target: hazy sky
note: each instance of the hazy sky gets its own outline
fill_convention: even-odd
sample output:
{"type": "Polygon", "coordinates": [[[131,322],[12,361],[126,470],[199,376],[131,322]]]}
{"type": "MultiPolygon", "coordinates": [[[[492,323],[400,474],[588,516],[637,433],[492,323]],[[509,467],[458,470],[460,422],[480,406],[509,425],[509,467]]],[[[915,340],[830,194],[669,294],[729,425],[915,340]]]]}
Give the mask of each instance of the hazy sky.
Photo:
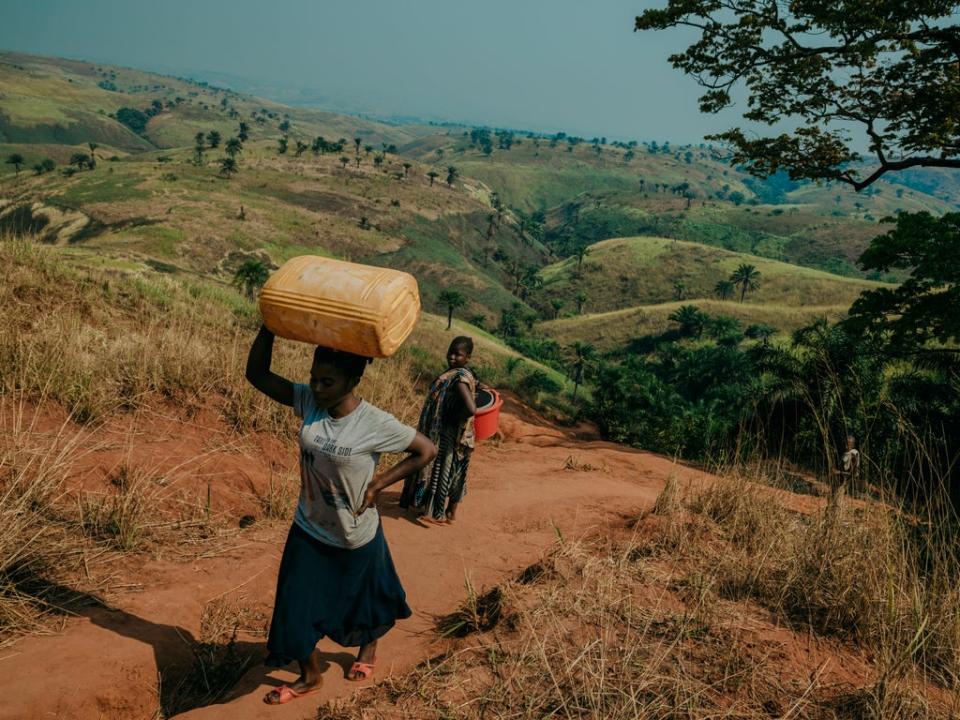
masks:
{"type": "Polygon", "coordinates": [[[213,72],[300,89],[331,107],[387,115],[410,115],[514,127],[623,138],[699,141],[704,134],[738,124],[736,112],[723,117],[701,116],[697,109],[698,86],[666,63],[668,54],[685,48],[692,36],[681,32],[633,33],[633,18],[642,8],[666,4],[649,0],[490,0],[481,3],[457,0],[173,0],[0,0],[0,48],[126,65],[180,74],[213,72]]]}

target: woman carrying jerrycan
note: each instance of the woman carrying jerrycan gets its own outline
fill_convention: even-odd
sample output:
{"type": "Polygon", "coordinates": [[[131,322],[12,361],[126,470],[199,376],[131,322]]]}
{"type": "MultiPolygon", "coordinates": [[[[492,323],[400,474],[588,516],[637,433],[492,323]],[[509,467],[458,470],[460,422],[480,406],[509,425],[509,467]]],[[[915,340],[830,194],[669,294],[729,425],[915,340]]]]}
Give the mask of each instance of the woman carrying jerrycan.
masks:
{"type": "Polygon", "coordinates": [[[420,309],[415,282],[409,275],[308,256],[291,260],[270,279],[260,296],[264,322],[250,350],[245,376],[262,393],[293,410],[302,423],[299,434],[301,487],[295,517],[284,547],[268,641],[268,665],[282,668],[296,659],[301,670],[297,681],[268,692],[263,702],[280,705],[321,689],[321,666],[315,645],[324,635],[342,646],[360,648],[347,676],[351,681],[372,677],[378,641],[398,620],[412,615],[387,545],[375,503],[382,490],[426,466],[436,456],[436,448],[428,438],[355,394],[355,390],[372,355],[388,356],[409,333],[420,309]],[[316,343],[308,383],[295,383],[271,371],[274,336],[267,324],[295,340],[320,340],[358,349],[359,354],[316,343]],[[385,472],[375,474],[381,453],[408,452],[408,457],[385,472]],[[390,335],[390,316],[383,308],[401,309],[400,328],[390,335]],[[365,313],[356,311],[358,297],[366,303],[365,313]],[[387,319],[370,329],[369,317],[387,319]]]}

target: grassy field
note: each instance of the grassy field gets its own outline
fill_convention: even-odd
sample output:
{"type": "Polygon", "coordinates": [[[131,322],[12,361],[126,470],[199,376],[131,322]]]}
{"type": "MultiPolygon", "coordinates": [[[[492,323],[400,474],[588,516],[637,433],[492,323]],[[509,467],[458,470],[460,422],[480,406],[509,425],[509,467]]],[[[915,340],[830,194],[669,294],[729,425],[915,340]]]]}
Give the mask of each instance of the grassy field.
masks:
{"type": "MultiPolygon", "coordinates": [[[[863,290],[881,286],[877,283],[834,275],[821,271],[721,249],[701,244],[655,237],[633,237],[608,240],[592,245],[579,271],[577,258],[569,258],[546,267],[541,272],[544,293],[548,298],[564,300],[569,313],[576,307],[575,296],[582,291],[586,296],[585,310],[593,314],[642,305],[671,302],[677,299],[676,282],[683,283],[683,300],[713,299],[716,282],[727,279],[740,264],[751,264],[760,272],[758,289],[747,292],[744,305],[793,307],[799,310],[808,306],[848,306],[863,290]]],[[[739,305],[739,290],[724,306],[739,305]]]]}
{"type": "Polygon", "coordinates": [[[670,315],[684,305],[693,305],[712,317],[724,316],[736,319],[744,328],[752,324],[766,324],[786,333],[792,331],[822,317],[835,321],[845,316],[850,305],[815,305],[795,306],[791,305],[725,302],[714,300],[687,300],[651,305],[647,305],[600,313],[591,313],[542,323],[539,327],[541,332],[565,346],[577,340],[592,343],[600,351],[620,349],[632,340],[646,336],[659,334],[678,326],[669,320],[670,315]]]}

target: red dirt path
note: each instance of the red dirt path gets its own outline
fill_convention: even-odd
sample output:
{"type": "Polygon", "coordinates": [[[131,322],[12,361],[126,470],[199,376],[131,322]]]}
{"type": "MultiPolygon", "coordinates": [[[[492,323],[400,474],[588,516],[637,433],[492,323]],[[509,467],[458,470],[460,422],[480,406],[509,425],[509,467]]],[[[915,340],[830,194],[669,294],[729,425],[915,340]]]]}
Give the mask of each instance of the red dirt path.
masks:
{"type": "MultiPolygon", "coordinates": [[[[502,443],[478,447],[471,469],[469,491],[456,526],[427,528],[404,516],[396,506],[396,492],[386,493],[381,503],[385,532],[414,614],[381,640],[376,678],[408,670],[431,653],[433,618],[454,609],[463,600],[466,577],[479,589],[513,575],[537,559],[559,532],[571,537],[626,513],[634,515],[651,505],[672,471],[684,482],[701,483],[709,478],[697,470],[673,465],[669,460],[549,426],[526,409],[510,403],[501,418],[502,443]],[[580,466],[593,466],[587,470],[564,469],[570,457],[580,466]]],[[[188,641],[199,636],[201,611],[208,602],[219,597],[240,598],[269,612],[286,526],[276,523],[240,531],[222,551],[184,562],[168,551],[167,557],[127,556],[119,572],[141,586],[109,598],[111,609],[88,609],[54,635],[27,637],[0,652],[0,719],[36,720],[53,718],[134,720],[158,717],[157,669],[190,662],[188,641]]],[[[290,452],[276,445],[234,447],[212,421],[186,424],[169,418],[166,423],[155,422],[149,436],[138,436],[85,457],[89,477],[108,474],[120,452],[134,458],[151,458],[158,470],[177,465],[176,458],[203,455],[207,460],[191,472],[189,464],[177,469],[178,484],[214,485],[215,505],[233,498],[238,512],[290,452]]],[[[355,691],[358,685],[342,678],[353,656],[325,640],[320,647],[329,661],[322,693],[279,707],[265,707],[260,698],[272,687],[295,678],[293,670],[271,671],[259,665],[251,668],[221,704],[193,710],[176,717],[198,719],[299,718],[311,716],[319,702],[355,691]]],[[[264,638],[240,636],[241,648],[265,654],[264,638]]],[[[795,502],[816,503],[812,498],[791,497],[795,502]]]]}

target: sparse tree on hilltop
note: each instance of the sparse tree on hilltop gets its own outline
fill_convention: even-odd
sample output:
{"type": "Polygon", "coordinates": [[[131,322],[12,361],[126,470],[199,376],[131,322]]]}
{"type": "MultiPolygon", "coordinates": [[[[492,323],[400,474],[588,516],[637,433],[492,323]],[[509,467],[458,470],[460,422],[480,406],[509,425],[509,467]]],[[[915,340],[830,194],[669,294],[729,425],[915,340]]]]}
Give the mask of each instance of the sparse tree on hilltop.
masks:
{"type": "Polygon", "coordinates": [[[719,280],[714,287],[714,294],[721,300],[728,300],[732,295],[736,285],[730,280],[719,280]]]}
{"type": "Polygon", "coordinates": [[[364,149],[365,155],[369,156],[369,155],[373,150],[374,149],[372,145],[366,144],[368,145],[365,145],[363,149],[364,149]]]}
{"type": "Polygon", "coordinates": [[[242,142],[246,142],[249,138],[249,126],[247,122],[241,121],[239,125],[237,137],[242,142]]]}
{"type": "Polygon", "coordinates": [[[591,253],[588,245],[578,244],[574,251],[574,256],[577,260],[576,274],[578,278],[582,276],[582,268],[583,260],[591,253]]]}
{"type": "Polygon", "coordinates": [[[234,276],[233,283],[236,286],[242,288],[248,299],[252,300],[257,290],[265,283],[269,276],[269,269],[262,261],[253,259],[248,259],[239,267],[234,276]]]}
{"type": "Polygon", "coordinates": [[[355,150],[355,154],[359,156],[362,140],[359,136],[354,138],[355,150]]]}
{"type": "Polygon", "coordinates": [[[554,312],[554,319],[557,319],[561,310],[562,310],[565,305],[564,301],[560,299],[553,299],[551,302],[551,306],[554,312]]]}
{"type": "Polygon", "coordinates": [[[12,153],[6,158],[6,163],[14,166],[17,178],[22,167],[25,163],[25,159],[23,155],[19,153],[12,153]]]}
{"type": "Polygon", "coordinates": [[[430,170],[427,174],[429,181],[430,186],[433,186],[435,180],[440,174],[434,170],[430,170]]]}
{"type": "Polygon", "coordinates": [[[221,138],[221,134],[216,130],[212,130],[207,133],[206,138],[209,148],[214,149],[220,146],[221,138]]]}
{"type": "Polygon", "coordinates": [[[195,142],[194,153],[195,163],[199,166],[203,164],[203,159],[206,147],[204,133],[199,131],[195,136],[195,142]]]}
{"type": "Polygon", "coordinates": [[[454,290],[445,290],[440,293],[438,298],[439,302],[447,308],[448,316],[448,323],[446,329],[449,331],[452,325],[452,321],[454,310],[462,307],[467,303],[467,299],[461,292],[454,290]]]}
{"type": "Polygon", "coordinates": [[[234,157],[225,157],[218,160],[220,167],[219,175],[227,179],[238,171],[237,163],[234,157]]]}
{"type": "Polygon", "coordinates": [[[678,279],[673,281],[673,285],[674,295],[676,300],[683,300],[685,295],[686,288],[685,283],[681,280],[678,279]]]}
{"type": "Polygon", "coordinates": [[[278,154],[282,155],[287,153],[288,147],[288,137],[284,136],[278,139],[278,154]]]}
{"type": "Polygon", "coordinates": [[[575,300],[577,304],[577,315],[582,314],[584,306],[588,299],[588,297],[585,292],[581,291],[575,295],[575,300]]]}
{"type": "Polygon", "coordinates": [[[278,129],[283,133],[288,133],[290,129],[291,125],[288,119],[284,119],[278,126],[278,129]]]}
{"type": "Polygon", "coordinates": [[[384,159],[382,155],[375,155],[374,158],[374,164],[377,169],[379,169],[380,168],[382,164],[384,159]]]}
{"type": "Polygon", "coordinates": [[[307,144],[298,139],[294,142],[296,142],[295,157],[301,157],[304,151],[308,148],[307,144]]]}
{"type": "Polygon", "coordinates": [[[408,177],[409,171],[412,167],[412,163],[408,162],[404,162],[403,164],[404,172],[404,177],[408,177]]]}
{"type": "Polygon", "coordinates": [[[448,186],[452,186],[458,174],[458,169],[454,166],[449,166],[447,169],[447,173],[446,182],[448,186]]]}
{"type": "Polygon", "coordinates": [[[358,154],[356,154],[354,158],[356,168],[360,168],[361,156],[358,154]]]}
{"type": "Polygon", "coordinates": [[[351,159],[347,156],[342,156],[338,159],[343,169],[345,169],[350,160],[351,159]]]}
{"type": "Polygon", "coordinates": [[[95,150],[98,149],[99,145],[95,142],[90,141],[92,142],[88,142],[88,147],[90,151],[90,157],[96,160],[95,150]]]}
{"type": "Polygon", "coordinates": [[[243,149],[242,142],[236,137],[231,138],[225,143],[224,150],[230,158],[235,158],[243,149]]]}
{"type": "Polygon", "coordinates": [[[760,271],[750,264],[743,263],[730,275],[730,280],[735,286],[739,286],[741,291],[740,303],[743,302],[747,292],[759,288],[759,281],[760,271]]]}

